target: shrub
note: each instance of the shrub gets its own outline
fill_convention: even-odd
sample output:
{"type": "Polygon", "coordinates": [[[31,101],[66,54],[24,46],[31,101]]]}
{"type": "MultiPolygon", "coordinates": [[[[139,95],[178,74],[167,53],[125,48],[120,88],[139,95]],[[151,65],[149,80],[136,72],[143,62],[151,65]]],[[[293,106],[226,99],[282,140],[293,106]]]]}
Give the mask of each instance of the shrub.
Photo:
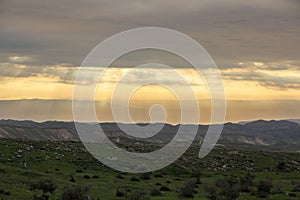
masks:
{"type": "Polygon", "coordinates": [[[90,176],[88,175],[84,175],[83,178],[88,179],[90,179],[90,176]]]}
{"type": "Polygon", "coordinates": [[[36,193],[33,198],[33,200],[48,200],[49,198],[49,196],[44,194],[40,195],[42,196],[37,196],[36,193]]]}
{"type": "Polygon", "coordinates": [[[163,178],[163,175],[161,174],[155,174],[154,177],[159,178],[163,178]]]}
{"type": "Polygon", "coordinates": [[[180,187],[179,193],[179,197],[192,198],[194,197],[195,189],[197,182],[197,180],[193,181],[190,181],[186,183],[185,184],[181,189],[180,187]]]}
{"type": "Polygon", "coordinates": [[[293,189],[292,191],[295,192],[300,192],[300,182],[298,182],[292,181],[293,189]]]}
{"type": "Polygon", "coordinates": [[[92,178],[97,179],[99,179],[99,176],[97,175],[93,175],[92,178]]]}
{"type": "Polygon", "coordinates": [[[166,186],[161,186],[160,189],[162,191],[170,191],[170,189],[166,186]]]}
{"type": "Polygon", "coordinates": [[[245,176],[240,177],[240,186],[241,192],[245,192],[247,193],[251,192],[251,188],[254,186],[254,182],[253,182],[255,178],[255,176],[250,174],[246,174],[245,176]]]}
{"type": "Polygon", "coordinates": [[[150,173],[144,173],[140,175],[140,179],[145,180],[151,180],[151,177],[150,173]]]}
{"type": "Polygon", "coordinates": [[[35,200],[48,200],[49,196],[49,192],[50,194],[52,193],[56,190],[56,186],[54,182],[50,179],[43,179],[31,183],[30,186],[30,190],[37,190],[42,191],[42,195],[40,196],[39,197],[36,193],[33,198],[35,200]]]}
{"type": "Polygon", "coordinates": [[[201,177],[201,173],[199,169],[194,169],[191,173],[191,177],[194,178],[196,178],[196,184],[201,184],[200,177],[201,177]]]}
{"type": "Polygon", "coordinates": [[[88,188],[86,186],[85,188],[78,186],[73,185],[64,188],[62,194],[62,200],[80,200],[87,199],[88,188]]]}
{"type": "Polygon", "coordinates": [[[145,191],[140,189],[136,189],[134,190],[129,193],[127,193],[125,199],[128,200],[149,200],[149,197],[147,196],[145,191]]]}
{"type": "Polygon", "coordinates": [[[264,179],[266,180],[260,180],[257,186],[257,189],[256,196],[262,198],[267,198],[269,196],[272,186],[272,181],[268,179],[264,179]]]}
{"type": "Polygon", "coordinates": [[[35,182],[32,182],[30,186],[30,190],[40,190],[44,193],[46,194],[47,193],[52,193],[56,190],[56,186],[54,182],[50,179],[41,179],[43,180],[39,180],[35,182]]]}
{"type": "Polygon", "coordinates": [[[132,177],[130,181],[132,181],[139,182],[140,180],[138,178],[134,177],[132,177]]]}
{"type": "Polygon", "coordinates": [[[287,194],[291,197],[297,197],[297,194],[293,193],[289,193],[287,194]]]}
{"type": "Polygon", "coordinates": [[[272,194],[283,194],[284,193],[281,186],[278,185],[274,187],[271,191],[272,194]]]}
{"type": "Polygon", "coordinates": [[[73,175],[71,173],[70,175],[70,180],[68,181],[73,182],[75,182],[75,179],[73,175]]]}
{"type": "Polygon", "coordinates": [[[281,171],[285,171],[286,169],[286,163],[281,161],[281,162],[278,163],[276,167],[277,169],[277,170],[281,171]]]}
{"type": "Polygon", "coordinates": [[[124,197],[126,194],[126,189],[121,187],[118,187],[116,191],[116,196],[119,197],[124,197]]]}
{"type": "Polygon", "coordinates": [[[240,191],[240,190],[237,183],[239,182],[234,178],[230,177],[230,178],[219,179],[215,182],[216,183],[205,188],[208,195],[206,196],[211,200],[233,200],[238,199],[240,191]]]}
{"type": "Polygon", "coordinates": [[[150,195],[153,196],[160,196],[161,194],[160,190],[159,190],[155,188],[153,188],[152,190],[151,188],[150,195]]]}
{"type": "Polygon", "coordinates": [[[115,177],[119,179],[124,179],[124,177],[120,174],[119,174],[115,177]]]}
{"type": "Polygon", "coordinates": [[[2,189],[0,189],[0,194],[9,195],[10,195],[10,192],[8,191],[6,191],[2,189]]]}

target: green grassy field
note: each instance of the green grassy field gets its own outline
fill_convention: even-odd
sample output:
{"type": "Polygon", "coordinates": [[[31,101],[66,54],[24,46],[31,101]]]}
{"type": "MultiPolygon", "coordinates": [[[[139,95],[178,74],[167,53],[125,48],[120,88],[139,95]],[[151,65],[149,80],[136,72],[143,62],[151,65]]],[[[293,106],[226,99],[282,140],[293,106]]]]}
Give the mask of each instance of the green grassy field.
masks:
{"type": "MultiPolygon", "coordinates": [[[[261,151],[255,151],[218,147],[213,150],[205,159],[197,159],[198,147],[193,145],[181,158],[171,165],[159,171],[148,174],[132,174],[115,171],[103,165],[95,159],[86,151],[81,143],[77,142],[37,142],[6,139],[0,139],[0,146],[1,150],[0,157],[0,199],[33,199],[34,195],[40,196],[43,191],[31,189],[32,184],[37,181],[47,179],[52,180],[56,186],[56,190],[51,194],[49,194],[49,199],[61,199],[62,192],[66,186],[76,185],[88,188],[91,199],[124,199],[127,197],[116,197],[116,190],[144,191],[149,199],[179,199],[178,191],[183,187],[186,182],[195,180],[195,174],[200,174],[200,183],[198,183],[194,191],[194,199],[207,199],[207,194],[205,188],[210,184],[214,183],[217,179],[227,177],[234,177],[238,179],[248,173],[255,175],[254,183],[262,179],[272,179],[273,185],[271,192],[267,199],[300,199],[300,193],[297,189],[295,192],[295,183],[300,182],[300,155],[296,153],[288,153],[261,151]],[[158,196],[151,196],[150,192],[154,189],[162,193],[158,196]],[[279,171],[278,166],[280,162],[284,162],[284,168],[279,171]],[[166,187],[171,191],[164,191],[166,187]]],[[[252,191],[247,193],[240,193],[239,199],[259,199],[255,195],[256,186],[253,186],[252,191]]]]}

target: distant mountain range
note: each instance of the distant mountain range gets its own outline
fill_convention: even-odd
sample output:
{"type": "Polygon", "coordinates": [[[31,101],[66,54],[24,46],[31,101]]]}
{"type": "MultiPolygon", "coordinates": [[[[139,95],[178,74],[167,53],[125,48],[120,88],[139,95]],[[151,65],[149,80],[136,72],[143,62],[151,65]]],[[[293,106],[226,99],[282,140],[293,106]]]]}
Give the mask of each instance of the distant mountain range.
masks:
{"type": "MultiPolygon", "coordinates": [[[[270,121],[259,120],[257,121],[238,123],[225,123],[219,142],[225,144],[236,144],[283,147],[293,147],[294,150],[300,151],[300,124],[296,122],[288,120],[270,121]]],[[[78,141],[79,138],[76,132],[74,122],[67,122],[49,121],[41,123],[30,121],[0,120],[0,138],[20,138],[30,140],[44,140],[67,141],[78,141]]],[[[146,142],[165,143],[170,141],[176,133],[178,126],[174,126],[167,124],[165,124],[162,130],[157,135],[142,140],[146,142]]],[[[115,123],[102,123],[101,126],[107,136],[113,139],[119,138],[128,139],[135,139],[121,131],[115,123]]],[[[196,140],[200,140],[204,138],[208,125],[198,125],[198,133],[196,140]]],[[[187,129],[192,128],[197,125],[184,125],[187,129]]],[[[96,124],[85,124],[88,126],[96,126],[96,124]]],[[[132,125],[127,124],[129,131],[132,125]]]]}

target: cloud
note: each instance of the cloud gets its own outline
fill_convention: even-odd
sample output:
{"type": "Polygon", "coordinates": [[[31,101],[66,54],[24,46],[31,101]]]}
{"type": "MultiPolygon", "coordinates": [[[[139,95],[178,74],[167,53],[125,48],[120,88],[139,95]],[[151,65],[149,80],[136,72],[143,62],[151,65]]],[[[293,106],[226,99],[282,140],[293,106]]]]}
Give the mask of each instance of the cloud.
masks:
{"type": "Polygon", "coordinates": [[[18,63],[22,63],[27,62],[32,60],[33,59],[27,56],[10,56],[9,59],[10,61],[18,63]]]}
{"type": "Polygon", "coordinates": [[[147,1],[125,0],[121,1],[109,0],[100,1],[90,0],[86,1],[80,0],[75,2],[54,0],[46,4],[37,0],[20,1],[16,0],[2,0],[0,8],[0,24],[2,28],[0,32],[0,58],[16,54],[27,55],[37,58],[32,62],[36,65],[52,65],[65,62],[78,66],[91,49],[108,37],[121,31],[142,26],[156,26],[174,29],[182,32],[192,37],[202,44],[215,60],[220,67],[225,66],[241,60],[249,60],[253,59],[267,61],[296,59],[300,50],[299,44],[300,26],[299,1],[267,0],[256,0],[249,2],[229,0],[204,1],[192,0],[187,3],[179,0],[171,1],[161,0],[147,1]]]}
{"type": "Polygon", "coordinates": [[[5,78],[33,78],[43,77],[48,78],[49,83],[57,83],[72,84],[89,85],[98,82],[98,76],[102,75],[100,83],[116,84],[121,81],[124,84],[142,84],[146,82],[156,82],[161,84],[186,86],[190,85],[195,86],[203,86],[204,83],[200,75],[194,69],[157,69],[154,64],[153,68],[131,68],[110,67],[105,70],[101,67],[85,67],[83,68],[82,78],[75,82],[76,74],[81,67],[65,65],[41,66],[29,66],[22,64],[0,63],[0,77],[4,78],[2,81],[5,81],[5,78]]]}
{"type": "Polygon", "coordinates": [[[268,88],[277,89],[300,89],[300,72],[299,74],[300,67],[300,63],[296,61],[282,61],[277,63],[273,62],[268,63],[258,62],[240,62],[234,67],[221,70],[221,73],[224,79],[238,81],[249,81],[256,82],[261,85],[268,88]]]}
{"type": "MultiPolygon", "coordinates": [[[[18,78],[41,77],[45,77],[51,83],[78,84],[83,85],[89,85],[98,82],[98,75],[102,74],[101,83],[116,84],[121,80],[122,84],[142,84],[146,82],[155,82],[168,85],[174,85],[185,86],[189,85],[194,86],[205,86],[205,82],[199,73],[192,68],[175,68],[175,70],[162,68],[158,69],[156,64],[149,68],[115,67],[109,67],[105,72],[103,67],[84,67],[84,75],[81,80],[74,83],[76,75],[80,67],[76,66],[70,66],[70,64],[64,64],[44,66],[30,66],[24,64],[0,63],[0,75],[3,79],[2,82],[6,80],[5,78],[18,78]],[[178,78],[176,74],[187,80],[185,81],[182,79],[178,78]]],[[[220,69],[222,77],[225,81],[249,81],[260,85],[267,88],[284,90],[289,89],[300,89],[300,63],[297,61],[286,60],[288,61],[272,62],[261,62],[257,61],[247,62],[240,62],[230,67],[220,69]]],[[[203,73],[209,74],[208,71],[203,71],[203,73]]]]}

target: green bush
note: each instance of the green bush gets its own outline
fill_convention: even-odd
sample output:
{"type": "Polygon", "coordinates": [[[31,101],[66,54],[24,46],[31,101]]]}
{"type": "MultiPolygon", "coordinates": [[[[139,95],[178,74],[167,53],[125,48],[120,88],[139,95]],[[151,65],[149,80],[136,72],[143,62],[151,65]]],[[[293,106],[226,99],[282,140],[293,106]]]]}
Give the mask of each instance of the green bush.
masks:
{"type": "Polygon", "coordinates": [[[300,192],[300,182],[292,181],[293,189],[292,191],[295,192],[300,192]]]}
{"type": "Polygon", "coordinates": [[[192,178],[196,178],[196,184],[201,184],[200,178],[202,174],[201,175],[200,169],[193,169],[192,173],[191,171],[191,176],[192,178]]]}
{"type": "Polygon", "coordinates": [[[207,197],[211,200],[237,200],[240,194],[240,188],[239,188],[237,179],[230,177],[231,178],[218,179],[215,183],[215,184],[208,186],[205,188],[207,195],[207,197]]]}
{"type": "Polygon", "coordinates": [[[256,196],[260,198],[267,198],[269,195],[271,191],[272,187],[272,180],[268,179],[264,179],[266,180],[260,180],[258,184],[257,183],[257,187],[256,196]]]}
{"type": "Polygon", "coordinates": [[[152,190],[151,188],[150,195],[153,196],[160,196],[161,194],[160,190],[159,190],[155,188],[153,188],[152,190]]]}
{"type": "Polygon", "coordinates": [[[64,188],[62,194],[62,200],[82,200],[87,199],[87,195],[88,191],[89,191],[87,187],[82,187],[73,185],[64,188]]]}
{"type": "Polygon", "coordinates": [[[30,190],[40,190],[44,193],[46,194],[47,193],[53,193],[56,189],[56,184],[52,181],[54,180],[48,179],[42,179],[31,183],[30,186],[30,190]]]}
{"type": "Polygon", "coordinates": [[[140,180],[138,178],[134,177],[133,176],[130,180],[130,181],[139,182],[140,180]]]}
{"type": "Polygon", "coordinates": [[[151,174],[149,173],[144,173],[140,175],[140,179],[145,180],[151,180],[151,174]]]}
{"type": "Polygon", "coordinates": [[[241,177],[240,178],[240,186],[241,192],[245,192],[247,193],[251,192],[253,185],[254,187],[254,182],[255,176],[250,174],[247,174],[241,177]]]}
{"type": "Polygon", "coordinates": [[[136,190],[133,190],[129,193],[127,193],[125,199],[128,200],[148,200],[150,199],[149,196],[147,196],[146,192],[144,190],[138,189],[134,189],[136,190]]]}
{"type": "Polygon", "coordinates": [[[161,186],[160,189],[162,191],[170,191],[170,188],[166,186],[161,186]]]}
{"type": "Polygon", "coordinates": [[[127,192],[125,188],[121,187],[118,187],[116,191],[116,196],[119,197],[124,197],[125,196],[127,192]]]}
{"type": "Polygon", "coordinates": [[[192,181],[186,182],[184,186],[179,189],[179,197],[189,198],[193,198],[194,197],[195,189],[197,183],[197,179],[194,181],[192,181]]]}
{"type": "Polygon", "coordinates": [[[277,170],[281,171],[285,171],[286,169],[286,163],[282,161],[278,163],[276,167],[277,169],[277,170]]]}

